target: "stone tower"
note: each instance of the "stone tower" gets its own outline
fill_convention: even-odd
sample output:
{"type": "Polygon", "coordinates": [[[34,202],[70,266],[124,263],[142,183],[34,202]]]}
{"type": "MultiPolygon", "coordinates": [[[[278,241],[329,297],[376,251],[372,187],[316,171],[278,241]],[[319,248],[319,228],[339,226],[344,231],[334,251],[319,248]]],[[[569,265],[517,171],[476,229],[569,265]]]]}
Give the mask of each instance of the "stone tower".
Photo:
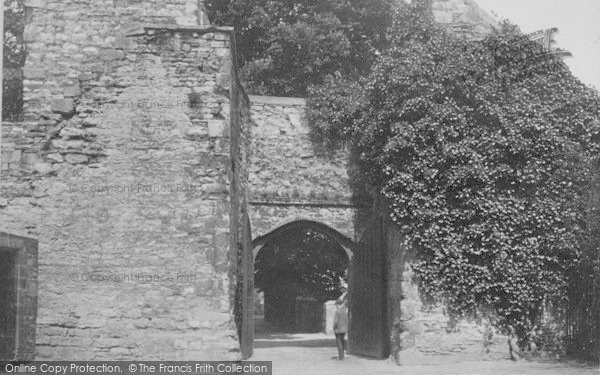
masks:
{"type": "Polygon", "coordinates": [[[28,20],[24,35],[29,51],[24,70],[24,122],[3,123],[0,224],[3,231],[39,239],[37,359],[240,359],[239,344],[233,316],[240,220],[247,175],[248,102],[235,74],[232,28],[208,26],[198,0],[81,0],[26,0],[28,20]]]}

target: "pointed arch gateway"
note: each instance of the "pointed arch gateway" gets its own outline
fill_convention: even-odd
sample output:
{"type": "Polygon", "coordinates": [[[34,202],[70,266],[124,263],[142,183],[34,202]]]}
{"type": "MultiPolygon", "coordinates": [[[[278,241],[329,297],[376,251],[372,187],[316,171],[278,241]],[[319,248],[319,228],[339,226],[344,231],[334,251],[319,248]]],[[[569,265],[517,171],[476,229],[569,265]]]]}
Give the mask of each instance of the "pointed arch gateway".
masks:
{"type": "MultiPolygon", "coordinates": [[[[295,230],[310,229],[325,234],[336,242],[344,251],[348,259],[350,329],[348,339],[350,353],[381,359],[389,357],[390,349],[391,317],[398,314],[392,306],[399,305],[398,295],[399,291],[390,291],[388,283],[388,257],[390,253],[402,253],[398,246],[401,242],[397,232],[389,222],[384,214],[380,213],[372,217],[359,242],[355,241],[330,225],[314,220],[303,218],[290,219],[272,228],[266,233],[255,238],[251,242],[248,254],[249,265],[254,273],[254,261],[261,250],[272,240],[276,240],[295,230]]],[[[245,359],[251,356],[253,345],[253,326],[252,332],[248,332],[251,338],[245,342],[247,355],[245,359]]],[[[249,312],[244,316],[249,317],[253,313],[249,312]]],[[[254,306],[249,302],[246,307],[254,306]]]]}
{"type": "Polygon", "coordinates": [[[349,267],[352,256],[353,241],[336,229],[322,222],[303,218],[293,218],[270,228],[266,234],[255,238],[252,242],[255,272],[254,279],[255,288],[264,294],[264,322],[272,325],[283,332],[316,332],[321,330],[320,318],[322,314],[318,312],[326,301],[338,298],[342,292],[343,285],[340,281],[349,267]]]}
{"type": "Polygon", "coordinates": [[[356,244],[351,238],[343,234],[338,230],[327,224],[318,221],[305,218],[293,218],[282,223],[270,229],[266,234],[259,236],[252,240],[253,256],[255,260],[260,251],[269,241],[277,238],[283,235],[287,232],[299,229],[312,229],[327,235],[334,239],[336,243],[343,248],[349,260],[351,260],[354,253],[356,244]]]}

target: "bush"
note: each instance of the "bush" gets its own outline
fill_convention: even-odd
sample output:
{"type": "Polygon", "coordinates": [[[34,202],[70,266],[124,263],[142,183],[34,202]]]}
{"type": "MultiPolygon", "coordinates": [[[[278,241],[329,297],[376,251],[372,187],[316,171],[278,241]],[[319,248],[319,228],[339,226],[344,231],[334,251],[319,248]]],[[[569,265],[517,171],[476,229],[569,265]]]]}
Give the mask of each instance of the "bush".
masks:
{"type": "Polygon", "coordinates": [[[207,0],[206,6],[211,22],[220,25],[235,26],[240,67],[244,66],[245,83],[249,91],[255,94],[286,96],[305,96],[309,85],[322,83],[327,75],[339,72],[345,75],[357,76],[368,72],[375,57],[375,52],[384,49],[388,44],[387,30],[391,22],[393,0],[328,0],[324,1],[304,0],[287,1],[279,0],[207,0]]]}

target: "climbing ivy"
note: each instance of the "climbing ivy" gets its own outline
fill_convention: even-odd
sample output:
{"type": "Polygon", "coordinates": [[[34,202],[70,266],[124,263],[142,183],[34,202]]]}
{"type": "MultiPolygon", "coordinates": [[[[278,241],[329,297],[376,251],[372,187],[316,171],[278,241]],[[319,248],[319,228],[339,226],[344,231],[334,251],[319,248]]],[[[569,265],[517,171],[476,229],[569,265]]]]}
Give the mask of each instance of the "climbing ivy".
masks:
{"type": "Polygon", "coordinates": [[[561,60],[525,38],[517,28],[507,23],[483,41],[467,41],[451,36],[432,22],[419,1],[400,8],[391,34],[392,46],[378,58],[369,76],[355,82],[337,78],[309,90],[308,113],[315,137],[334,147],[342,141],[350,144],[360,169],[358,186],[366,185],[389,202],[391,217],[421,257],[414,270],[425,292],[446,306],[453,316],[479,315],[482,311],[492,311],[499,326],[515,325],[522,334],[529,332],[539,319],[544,306],[551,302],[561,303],[566,296],[566,270],[581,259],[581,239],[585,225],[583,195],[588,187],[590,164],[598,156],[600,132],[600,95],[573,76],[561,60]]]}
{"type": "Polygon", "coordinates": [[[22,119],[23,103],[23,68],[27,54],[26,46],[23,40],[23,35],[25,27],[25,9],[23,0],[4,0],[4,20],[5,20],[3,33],[4,37],[3,76],[3,102],[2,115],[5,120],[17,121],[22,119]]]}

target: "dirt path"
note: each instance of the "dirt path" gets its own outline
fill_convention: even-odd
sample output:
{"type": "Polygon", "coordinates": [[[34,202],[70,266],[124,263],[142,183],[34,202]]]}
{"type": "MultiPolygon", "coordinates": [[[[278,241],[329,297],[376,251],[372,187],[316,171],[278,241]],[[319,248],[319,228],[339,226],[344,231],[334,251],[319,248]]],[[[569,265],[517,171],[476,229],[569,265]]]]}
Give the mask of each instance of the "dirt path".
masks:
{"type": "Polygon", "coordinates": [[[389,360],[375,360],[348,355],[344,361],[338,361],[335,341],[332,337],[320,333],[314,334],[291,334],[279,333],[267,330],[258,323],[257,329],[254,354],[252,360],[273,361],[273,375],[347,375],[386,374],[409,375],[547,375],[600,375],[600,369],[575,363],[546,363],[499,361],[474,362],[426,366],[396,366],[389,360]]]}

